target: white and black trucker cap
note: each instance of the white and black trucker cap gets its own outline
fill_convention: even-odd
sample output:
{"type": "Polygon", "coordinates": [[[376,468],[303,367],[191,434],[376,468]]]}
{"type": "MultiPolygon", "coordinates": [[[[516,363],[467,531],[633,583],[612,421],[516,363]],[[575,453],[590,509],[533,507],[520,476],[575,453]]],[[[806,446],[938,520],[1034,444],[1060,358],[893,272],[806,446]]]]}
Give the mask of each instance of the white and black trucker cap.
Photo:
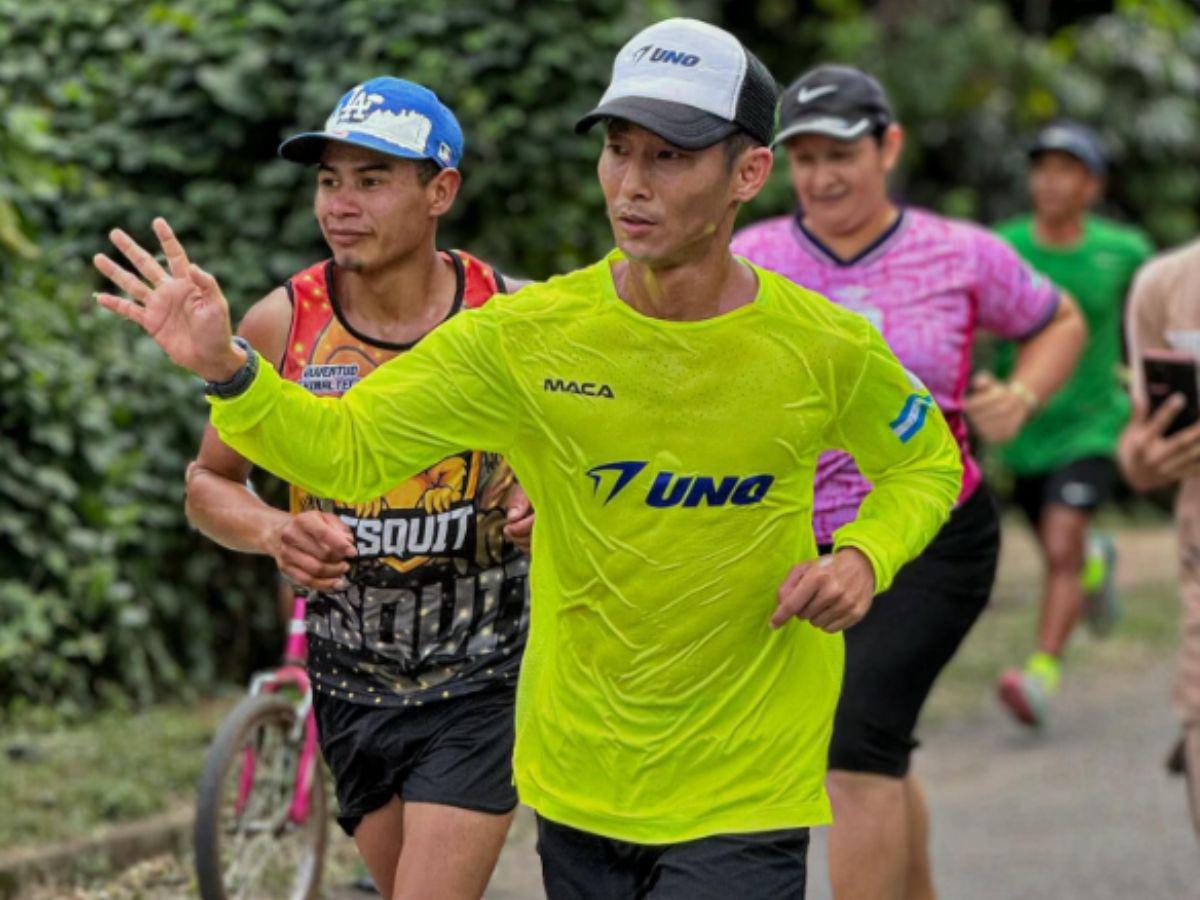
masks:
{"type": "Polygon", "coordinates": [[[774,129],[774,109],[778,94],[776,84],[766,67],[729,32],[698,20],[673,17],[642,30],[621,49],[614,62],[612,79],[598,106],[576,123],[575,132],[582,134],[599,121],[616,118],[627,120],[651,131],[678,147],[695,150],[706,148],[740,130],[769,146],[774,129]]]}
{"type": "Polygon", "coordinates": [[[779,144],[798,134],[818,134],[844,141],[852,141],[888,125],[894,120],[885,92],[877,80],[857,68],[841,65],[827,64],[809,70],[784,90],[780,106],[779,130],[774,143],[779,144]]]}

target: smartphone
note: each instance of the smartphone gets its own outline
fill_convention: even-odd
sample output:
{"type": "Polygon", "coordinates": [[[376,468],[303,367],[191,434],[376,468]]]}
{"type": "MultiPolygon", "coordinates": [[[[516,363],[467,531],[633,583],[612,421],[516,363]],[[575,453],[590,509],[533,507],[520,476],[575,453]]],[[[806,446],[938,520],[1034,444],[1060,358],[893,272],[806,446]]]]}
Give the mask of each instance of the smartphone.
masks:
{"type": "Polygon", "coordinates": [[[1186,402],[1166,429],[1166,436],[1171,435],[1195,423],[1200,420],[1200,384],[1197,379],[1197,365],[1195,357],[1181,351],[1149,349],[1143,353],[1143,370],[1151,415],[1173,394],[1181,394],[1186,402]]]}

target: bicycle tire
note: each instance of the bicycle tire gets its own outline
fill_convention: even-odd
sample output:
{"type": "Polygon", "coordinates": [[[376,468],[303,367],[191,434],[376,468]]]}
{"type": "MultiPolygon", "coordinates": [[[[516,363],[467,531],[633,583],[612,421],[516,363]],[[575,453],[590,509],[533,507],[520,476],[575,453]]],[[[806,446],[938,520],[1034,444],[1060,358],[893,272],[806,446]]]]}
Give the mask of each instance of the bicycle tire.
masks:
{"type": "MultiPolygon", "coordinates": [[[[245,758],[245,747],[266,728],[275,728],[283,735],[289,734],[295,725],[296,711],[293,704],[284,697],[263,694],[243,698],[223,720],[210,748],[204,768],[197,784],[197,801],[193,835],[194,862],[200,897],[204,900],[234,900],[238,897],[262,897],[261,893],[240,894],[227,883],[227,875],[222,860],[222,819],[231,779],[241,771],[239,763],[245,758]]],[[[288,900],[315,900],[320,886],[327,838],[326,804],[324,778],[318,762],[313,773],[308,823],[303,826],[302,856],[297,865],[288,900]]],[[[296,760],[291,760],[287,770],[294,773],[296,760]]],[[[286,752],[296,755],[290,746],[286,752]]]]}

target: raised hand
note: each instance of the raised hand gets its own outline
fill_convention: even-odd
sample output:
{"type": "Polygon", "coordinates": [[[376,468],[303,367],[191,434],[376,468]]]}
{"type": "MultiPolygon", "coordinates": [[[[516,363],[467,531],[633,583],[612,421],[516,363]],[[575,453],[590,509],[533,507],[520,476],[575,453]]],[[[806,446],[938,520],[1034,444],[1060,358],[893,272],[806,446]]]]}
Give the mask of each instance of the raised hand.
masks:
{"type": "Polygon", "coordinates": [[[216,280],[190,261],[183,247],[165,220],[161,217],[154,220],[153,228],[168,262],[168,270],[164,270],[155,258],[121,229],[113,229],[109,238],[141,277],[128,270],[104,254],[97,254],[92,261],[98,270],[132,299],[105,293],[96,294],[97,301],[105,308],[141,326],[176,363],[211,381],[227,381],[245,361],[245,354],[230,344],[232,331],[228,305],[216,280]]]}

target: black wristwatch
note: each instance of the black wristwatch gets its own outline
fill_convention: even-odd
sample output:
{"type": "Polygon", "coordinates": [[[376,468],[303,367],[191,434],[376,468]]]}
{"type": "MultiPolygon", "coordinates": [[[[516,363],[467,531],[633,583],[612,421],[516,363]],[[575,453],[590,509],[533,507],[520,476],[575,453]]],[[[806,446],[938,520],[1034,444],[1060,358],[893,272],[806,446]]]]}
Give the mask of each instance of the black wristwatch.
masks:
{"type": "Polygon", "coordinates": [[[221,399],[231,399],[238,396],[248,389],[257,374],[259,363],[259,355],[245,339],[239,336],[233,336],[231,342],[246,353],[246,361],[229,379],[219,382],[209,381],[205,383],[204,393],[208,396],[212,396],[221,399]]]}

